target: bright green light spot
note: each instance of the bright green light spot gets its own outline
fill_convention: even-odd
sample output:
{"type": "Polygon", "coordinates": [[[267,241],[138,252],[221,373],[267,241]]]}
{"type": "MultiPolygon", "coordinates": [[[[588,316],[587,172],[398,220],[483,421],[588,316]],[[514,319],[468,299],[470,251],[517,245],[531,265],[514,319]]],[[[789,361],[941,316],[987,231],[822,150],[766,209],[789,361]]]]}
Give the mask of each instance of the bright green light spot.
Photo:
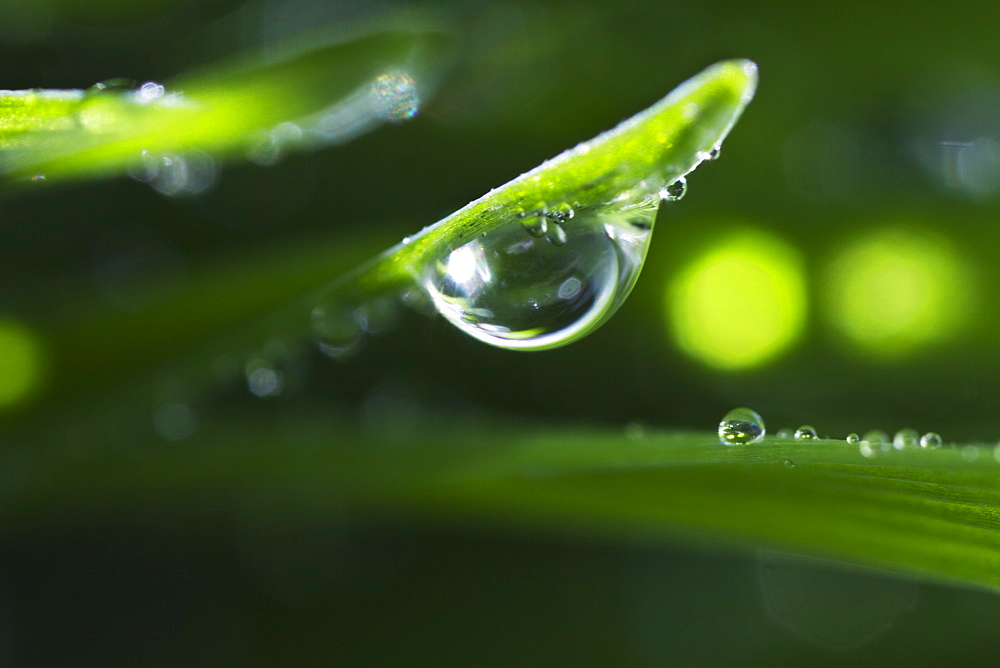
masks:
{"type": "Polygon", "coordinates": [[[954,336],[966,326],[972,310],[973,283],[961,259],[945,238],[922,231],[887,227],[857,239],[839,255],[828,272],[826,301],[828,314],[832,324],[847,340],[871,355],[890,359],[902,357],[954,336]]]}
{"type": "Polygon", "coordinates": [[[43,358],[42,349],[37,335],[31,330],[18,322],[10,320],[0,320],[0,409],[15,404],[27,397],[37,388],[42,374],[43,358]]]}
{"type": "Polygon", "coordinates": [[[787,348],[800,336],[804,325],[807,303],[802,263],[795,249],[774,236],[754,230],[743,230],[728,235],[685,267],[667,288],[668,323],[680,347],[689,355],[712,367],[733,371],[759,366],[787,348]]]}

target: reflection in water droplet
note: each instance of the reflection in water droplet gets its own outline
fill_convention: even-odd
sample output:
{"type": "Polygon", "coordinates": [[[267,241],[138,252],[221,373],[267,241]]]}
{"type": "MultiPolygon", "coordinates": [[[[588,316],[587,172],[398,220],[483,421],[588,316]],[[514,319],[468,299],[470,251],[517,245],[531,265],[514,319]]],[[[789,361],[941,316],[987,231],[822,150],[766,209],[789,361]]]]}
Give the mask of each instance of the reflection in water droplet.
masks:
{"type": "Polygon", "coordinates": [[[861,441],[857,433],[851,433],[846,436],[845,440],[849,444],[857,444],[861,441]]]}
{"type": "Polygon", "coordinates": [[[897,450],[909,449],[917,446],[920,440],[920,436],[918,432],[911,428],[906,428],[898,430],[893,438],[893,447],[897,450]]]}
{"type": "Polygon", "coordinates": [[[819,438],[814,428],[808,425],[803,425],[796,430],[794,436],[795,440],[813,440],[819,438]]]}
{"type": "Polygon", "coordinates": [[[683,198],[687,191],[687,183],[685,178],[681,177],[667,185],[660,190],[660,198],[667,201],[677,201],[683,198]]]}
{"type": "Polygon", "coordinates": [[[724,445],[731,445],[756,443],[762,440],[766,432],[764,421],[758,413],[749,408],[741,407],[729,411],[723,418],[718,427],[718,434],[720,441],[724,445]]]}
{"type": "Polygon", "coordinates": [[[933,432],[929,432],[920,437],[919,446],[926,449],[931,448],[940,448],[942,445],[942,440],[939,434],[933,432]]]}
{"type": "Polygon", "coordinates": [[[504,348],[528,350],[560,346],[596,328],[620,306],[634,284],[644,260],[659,202],[657,198],[641,197],[596,210],[573,212],[572,221],[562,206],[543,216],[518,217],[461,245],[448,247],[441,257],[430,263],[421,281],[441,314],[464,332],[484,342],[504,348]],[[639,227],[630,223],[635,219],[645,223],[639,227]],[[551,217],[562,211],[561,222],[551,217]]]}

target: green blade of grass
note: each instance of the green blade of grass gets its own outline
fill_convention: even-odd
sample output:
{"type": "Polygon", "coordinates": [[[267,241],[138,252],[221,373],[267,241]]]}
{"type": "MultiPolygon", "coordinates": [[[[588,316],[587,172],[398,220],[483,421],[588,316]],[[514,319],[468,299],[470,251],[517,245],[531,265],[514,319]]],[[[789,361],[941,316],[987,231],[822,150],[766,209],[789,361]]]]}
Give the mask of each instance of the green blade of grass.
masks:
{"type": "Polygon", "coordinates": [[[402,449],[341,426],[301,416],[270,429],[283,443],[262,442],[253,419],[208,430],[175,449],[149,450],[143,458],[44,468],[44,473],[9,486],[1,517],[6,525],[38,521],[38,513],[147,512],[166,503],[172,513],[203,518],[226,509],[206,503],[206,499],[235,498],[265,490],[284,500],[287,512],[376,512],[413,520],[455,521],[476,526],[493,525],[616,538],[642,536],[680,539],[733,548],[775,548],[990,589],[1000,589],[1000,468],[991,448],[981,447],[974,462],[966,449],[890,451],[868,458],[843,441],[826,440],[801,443],[771,439],[755,445],[724,447],[710,434],[660,432],[636,440],[611,431],[533,430],[462,425],[443,433],[424,432],[402,449]]]}
{"type": "Polygon", "coordinates": [[[385,96],[410,96],[413,102],[431,92],[450,38],[442,29],[398,17],[378,25],[318,34],[251,59],[243,59],[167,82],[164,90],[67,90],[0,91],[0,183],[11,184],[109,175],[140,167],[144,156],[182,156],[196,150],[217,159],[247,156],[267,164],[275,153],[342,142],[392,117],[394,101],[385,96]],[[388,89],[379,87],[379,76],[393,76],[388,89]]]}

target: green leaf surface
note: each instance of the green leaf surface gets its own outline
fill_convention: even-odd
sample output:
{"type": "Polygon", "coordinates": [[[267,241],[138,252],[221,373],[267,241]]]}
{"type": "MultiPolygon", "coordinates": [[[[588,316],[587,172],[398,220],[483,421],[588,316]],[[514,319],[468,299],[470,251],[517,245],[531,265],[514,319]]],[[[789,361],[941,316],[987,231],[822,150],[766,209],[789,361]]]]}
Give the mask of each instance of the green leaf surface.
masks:
{"type": "Polygon", "coordinates": [[[627,194],[656,194],[661,187],[685,176],[716,151],[754,95],[757,81],[757,66],[748,60],[732,60],[715,64],[681,85],[657,103],[606,132],[563,153],[486,194],[390,250],[347,277],[366,293],[384,291],[412,281],[420,266],[446,246],[456,247],[468,240],[509,223],[518,215],[556,204],[568,204],[577,214],[613,207],[627,194]]]}

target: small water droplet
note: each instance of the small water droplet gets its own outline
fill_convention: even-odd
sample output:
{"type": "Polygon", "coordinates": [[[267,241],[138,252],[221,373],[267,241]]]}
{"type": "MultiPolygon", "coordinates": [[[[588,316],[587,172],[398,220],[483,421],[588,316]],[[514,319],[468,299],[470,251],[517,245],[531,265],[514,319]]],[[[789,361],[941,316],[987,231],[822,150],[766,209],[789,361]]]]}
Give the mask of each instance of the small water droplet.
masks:
{"type": "Polygon", "coordinates": [[[790,470],[795,468],[796,466],[795,462],[794,461],[790,459],[786,459],[784,463],[785,467],[790,470]]]}
{"type": "Polygon", "coordinates": [[[814,428],[808,425],[801,426],[795,431],[794,436],[795,440],[803,441],[806,440],[814,440],[818,438],[817,433],[814,428]]]}
{"type": "Polygon", "coordinates": [[[170,441],[181,441],[189,437],[197,430],[198,424],[197,414],[187,403],[167,403],[157,408],[154,415],[154,429],[160,437],[170,441]]]}
{"type": "Polygon", "coordinates": [[[34,183],[41,183],[45,181],[46,181],[46,176],[43,174],[36,174],[31,177],[31,181],[34,183]]]}
{"type": "Polygon", "coordinates": [[[311,320],[313,333],[320,350],[325,355],[334,359],[343,360],[357,353],[363,345],[363,327],[356,319],[353,307],[336,305],[318,306],[311,311],[311,320]]]}
{"type": "Polygon", "coordinates": [[[790,439],[794,438],[794,432],[792,429],[784,428],[778,431],[776,435],[777,438],[786,439],[790,439]]]}
{"type": "Polygon", "coordinates": [[[461,245],[447,247],[438,259],[428,262],[421,281],[439,312],[460,330],[484,342],[504,348],[529,350],[557,347],[593,330],[614,313],[631,290],[644,260],[659,200],[644,196],[575,215],[572,224],[545,226],[544,236],[524,235],[525,225],[547,220],[544,216],[517,217],[461,245]],[[639,230],[627,222],[639,218],[647,219],[650,229],[639,230]]]}
{"type": "Polygon", "coordinates": [[[961,448],[961,455],[964,460],[971,463],[977,461],[980,455],[980,449],[975,445],[967,445],[961,448]]]}
{"type": "Polygon", "coordinates": [[[166,90],[164,85],[155,82],[149,81],[140,85],[137,92],[137,98],[140,103],[146,103],[164,96],[166,90]]]}
{"type": "Polygon", "coordinates": [[[660,198],[666,201],[677,201],[683,198],[687,191],[687,183],[685,177],[680,177],[664,187],[660,191],[660,198]]]}
{"type": "Polygon", "coordinates": [[[624,435],[628,440],[637,441],[645,440],[646,434],[646,428],[644,424],[640,422],[633,421],[628,423],[624,426],[624,435]]]}
{"type": "Polygon", "coordinates": [[[875,429],[877,430],[868,430],[862,437],[862,441],[872,445],[879,445],[888,444],[890,441],[888,434],[884,431],[875,429]]]}
{"type": "Polygon", "coordinates": [[[876,456],[877,446],[874,446],[869,442],[865,440],[861,440],[859,444],[859,450],[860,454],[866,458],[871,459],[876,456]]]}
{"type": "Polygon", "coordinates": [[[997,463],[1000,463],[1000,443],[993,448],[993,454],[994,458],[997,463]]]}
{"type": "Polygon", "coordinates": [[[939,434],[932,432],[928,432],[921,436],[920,439],[919,444],[921,448],[940,448],[942,445],[942,440],[939,434]]]}
{"type": "Polygon", "coordinates": [[[389,71],[377,77],[372,84],[371,93],[372,105],[377,116],[391,123],[399,123],[414,117],[418,110],[420,102],[415,82],[409,74],[401,71],[389,71]]]}
{"type": "Polygon", "coordinates": [[[845,441],[849,444],[858,444],[860,441],[860,437],[855,433],[851,433],[846,436],[845,441]]]}
{"type": "Polygon", "coordinates": [[[575,210],[569,203],[562,203],[548,210],[546,215],[557,224],[563,224],[575,217],[575,210]]]}
{"type": "Polygon", "coordinates": [[[87,89],[87,94],[98,94],[112,92],[130,91],[135,89],[137,82],[133,79],[121,77],[117,77],[101,81],[94,84],[87,89]]]}
{"type": "Polygon", "coordinates": [[[544,238],[547,234],[548,230],[547,219],[543,217],[534,215],[529,215],[522,218],[521,223],[524,228],[530,236],[537,238],[544,238]]]}
{"type": "Polygon", "coordinates": [[[284,378],[282,372],[274,368],[272,364],[262,358],[253,358],[245,365],[245,374],[249,391],[256,396],[261,398],[274,397],[281,394],[284,384],[284,378]]]}
{"type": "Polygon", "coordinates": [[[897,450],[901,450],[913,448],[919,444],[920,436],[918,432],[911,428],[903,428],[896,432],[893,438],[893,448],[897,450]]]}
{"type": "Polygon", "coordinates": [[[709,152],[708,156],[708,160],[712,161],[716,160],[720,157],[721,151],[721,146],[716,146],[709,152]]]}
{"type": "Polygon", "coordinates": [[[741,407],[729,411],[723,418],[718,427],[718,434],[720,441],[723,445],[731,445],[756,443],[762,440],[766,432],[763,420],[757,412],[745,407],[741,407]]]}

